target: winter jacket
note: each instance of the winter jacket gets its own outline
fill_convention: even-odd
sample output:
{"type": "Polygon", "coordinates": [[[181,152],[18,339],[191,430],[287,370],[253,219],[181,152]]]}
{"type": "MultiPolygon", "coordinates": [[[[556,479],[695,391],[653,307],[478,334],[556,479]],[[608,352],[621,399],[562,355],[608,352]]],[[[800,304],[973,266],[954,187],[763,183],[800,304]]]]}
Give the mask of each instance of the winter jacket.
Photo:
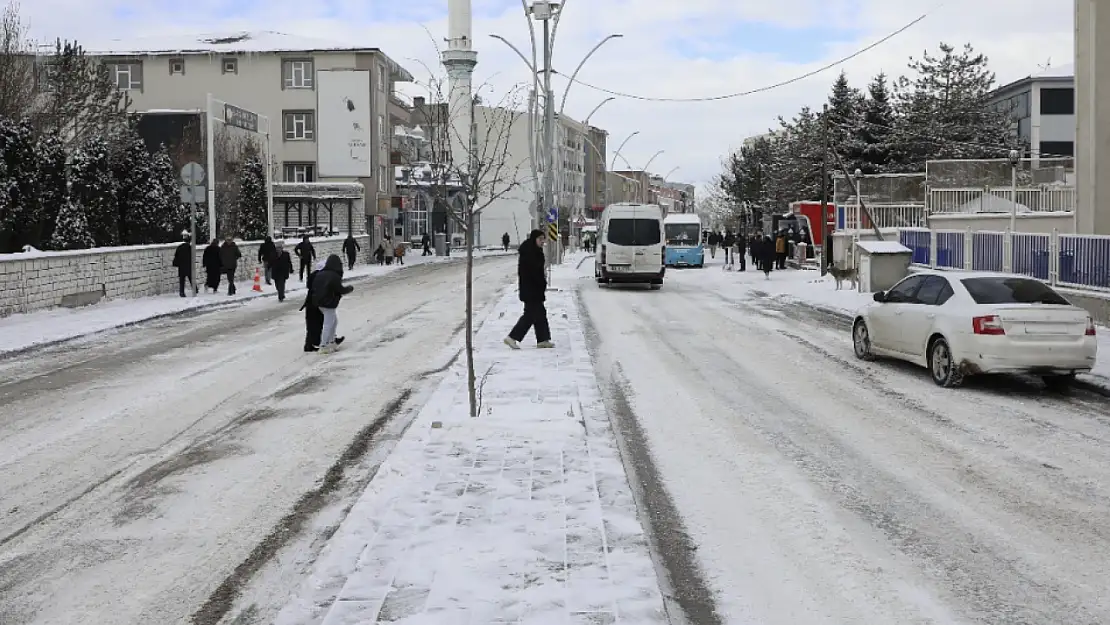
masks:
{"type": "Polygon", "coordinates": [[[405,245],[403,242],[396,245],[394,252],[395,257],[400,258],[404,256],[405,252],[405,245]]]}
{"type": "Polygon", "coordinates": [[[225,241],[220,247],[219,255],[222,267],[224,271],[233,271],[237,269],[238,260],[243,256],[236,243],[232,241],[225,241]]]}
{"type": "Polygon", "coordinates": [[[323,267],[318,267],[311,271],[310,271],[306,280],[306,295],[305,300],[300,309],[301,310],[308,308],[311,310],[317,308],[312,301],[313,289],[315,278],[322,268],[323,267]]]}
{"type": "Polygon", "coordinates": [[[313,305],[319,308],[333,309],[337,308],[343,295],[353,292],[353,287],[342,284],[343,266],[342,261],[338,255],[332,255],[327,259],[324,269],[316,273],[315,279],[313,281],[310,293],[313,305]]]}
{"type": "Polygon", "coordinates": [[[214,242],[205,248],[202,258],[202,264],[207,272],[219,272],[223,270],[223,263],[221,259],[221,250],[218,244],[214,242]]]}
{"type": "Polygon", "coordinates": [[[776,243],[769,237],[765,237],[759,246],[757,257],[765,263],[770,264],[774,262],[776,254],[776,243]]]}
{"type": "Polygon", "coordinates": [[[730,233],[723,236],[723,245],[728,248],[730,248],[735,244],[736,240],[734,236],[730,233]]]}
{"type": "Polygon", "coordinates": [[[258,261],[264,263],[269,266],[271,266],[276,262],[278,254],[276,246],[271,237],[267,236],[259,248],[258,255],[258,261]]]}
{"type": "Polygon", "coordinates": [[[343,242],[343,251],[348,256],[355,256],[361,249],[361,247],[356,239],[349,237],[343,242]]]}
{"type": "MultiPolygon", "coordinates": [[[[283,281],[288,280],[290,276],[294,273],[294,269],[290,254],[286,251],[282,250],[281,252],[277,252],[277,256],[271,265],[272,277],[275,281],[283,281]]],[[[311,274],[309,279],[311,281],[311,274]]]]}
{"type": "Polygon", "coordinates": [[[426,233],[421,236],[421,243],[422,247],[428,247],[431,242],[431,236],[426,233]]]}
{"type": "Polygon", "coordinates": [[[381,245],[385,256],[390,257],[394,256],[395,252],[395,246],[391,240],[385,239],[381,245]]]}
{"type": "Polygon", "coordinates": [[[294,253],[296,254],[302,263],[308,263],[316,259],[316,252],[313,245],[306,239],[297,244],[294,249],[294,253]]]}
{"type": "Polygon", "coordinates": [[[173,266],[177,268],[179,277],[186,277],[191,276],[193,267],[192,252],[192,248],[190,242],[183,242],[176,248],[173,260],[173,266]]]}
{"type": "Polygon", "coordinates": [[[536,240],[544,235],[536,229],[518,248],[519,257],[518,262],[519,294],[520,301],[527,303],[544,302],[546,298],[545,294],[547,286],[545,268],[545,258],[543,250],[537,245],[536,240]]]}
{"type": "Polygon", "coordinates": [[[775,239],[774,246],[775,252],[781,254],[786,253],[787,249],[786,242],[786,236],[781,235],[775,239]]]}

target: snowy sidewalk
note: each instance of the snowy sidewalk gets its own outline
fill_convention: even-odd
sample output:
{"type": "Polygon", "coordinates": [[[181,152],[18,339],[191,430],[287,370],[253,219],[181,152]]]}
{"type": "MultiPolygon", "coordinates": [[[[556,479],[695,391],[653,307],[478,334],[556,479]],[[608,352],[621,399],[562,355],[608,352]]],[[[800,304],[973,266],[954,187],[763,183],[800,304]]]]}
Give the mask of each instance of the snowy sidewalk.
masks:
{"type": "MultiPolygon", "coordinates": [[[[262,281],[262,293],[252,291],[255,265],[247,263],[239,272],[236,283],[237,293],[233,296],[226,295],[227,281],[221,281],[221,290],[216,295],[202,292],[194,297],[181,298],[177,293],[137,298],[106,300],[95,305],[76,309],[57,308],[27,313],[16,314],[0,319],[0,356],[21,351],[34,346],[56,343],[151,320],[189,312],[240,304],[259,297],[276,296],[276,288],[262,281]]],[[[407,257],[405,265],[383,266],[361,263],[345,273],[346,280],[358,280],[382,275],[416,265],[464,260],[462,256],[438,257],[421,257],[418,253],[407,257]]],[[[293,296],[303,292],[304,285],[295,274],[287,283],[287,294],[293,296]]]]}
{"type": "Polygon", "coordinates": [[[327,546],[299,595],[279,614],[277,625],[402,623],[425,625],[528,623],[547,625],[587,623],[664,623],[663,603],[647,543],[585,346],[576,302],[571,291],[548,292],[548,307],[556,350],[536,350],[531,335],[522,351],[511,351],[501,343],[521,310],[515,292],[506,293],[475,337],[478,379],[485,377],[481,417],[468,418],[464,358],[453,366],[327,546]]]}

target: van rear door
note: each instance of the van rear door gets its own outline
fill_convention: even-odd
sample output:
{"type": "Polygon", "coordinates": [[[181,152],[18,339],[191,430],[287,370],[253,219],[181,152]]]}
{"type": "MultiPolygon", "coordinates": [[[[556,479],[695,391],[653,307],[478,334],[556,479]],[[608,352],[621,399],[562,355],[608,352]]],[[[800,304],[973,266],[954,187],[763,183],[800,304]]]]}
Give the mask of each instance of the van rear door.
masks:
{"type": "Polygon", "coordinates": [[[607,251],[607,262],[611,264],[628,265],[630,273],[642,273],[659,274],[663,261],[662,232],[659,218],[641,211],[633,213],[615,216],[609,220],[606,230],[609,245],[607,251]]]}

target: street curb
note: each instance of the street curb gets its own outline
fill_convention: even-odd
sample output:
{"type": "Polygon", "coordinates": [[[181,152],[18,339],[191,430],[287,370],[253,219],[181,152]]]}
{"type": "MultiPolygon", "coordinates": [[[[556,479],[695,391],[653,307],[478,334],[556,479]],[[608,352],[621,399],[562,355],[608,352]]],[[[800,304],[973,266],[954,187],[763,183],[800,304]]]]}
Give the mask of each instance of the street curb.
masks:
{"type": "MultiPolygon", "coordinates": [[[[49,348],[96,335],[120,330],[151,322],[178,317],[182,317],[200,312],[215,312],[222,308],[235,308],[259,299],[276,297],[276,292],[267,292],[260,295],[235,301],[214,302],[170,312],[162,313],[111,327],[63,338],[46,341],[7,351],[0,351],[0,361],[6,360],[23,355],[34,350],[49,348]]],[[[390,274],[380,274],[351,277],[347,282],[353,284],[358,283],[385,276],[390,274]]],[[[421,263],[413,265],[407,265],[390,273],[401,273],[413,267],[418,267],[434,263],[421,263]]],[[[449,257],[447,261],[438,264],[449,264],[455,262],[454,257],[449,257]]],[[[458,260],[465,260],[465,255],[458,257],[458,260]]],[[[500,255],[489,255],[496,258],[500,255]]]]}

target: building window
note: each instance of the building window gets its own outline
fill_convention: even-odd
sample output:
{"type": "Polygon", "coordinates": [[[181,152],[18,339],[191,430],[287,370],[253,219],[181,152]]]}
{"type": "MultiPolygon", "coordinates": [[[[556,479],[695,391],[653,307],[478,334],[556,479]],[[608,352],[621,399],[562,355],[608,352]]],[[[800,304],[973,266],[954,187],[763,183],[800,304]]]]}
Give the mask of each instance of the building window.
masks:
{"type": "Polygon", "coordinates": [[[222,74],[237,74],[238,66],[236,58],[223,58],[221,64],[222,74]]]}
{"type": "Polygon", "coordinates": [[[1040,90],[1041,108],[1040,114],[1044,115],[1074,115],[1075,111],[1074,88],[1043,88],[1040,90]]]}
{"type": "Polygon", "coordinates": [[[185,71],[185,60],[182,58],[171,58],[169,61],[169,73],[172,75],[184,75],[185,71]]]}
{"type": "Polygon", "coordinates": [[[118,88],[122,90],[142,90],[142,66],[141,62],[119,62],[108,64],[109,73],[118,88]]]}
{"type": "Polygon", "coordinates": [[[282,60],[282,72],[283,88],[288,89],[312,89],[314,86],[314,64],[312,60],[282,60]]]}
{"type": "Polygon", "coordinates": [[[316,181],[315,172],[315,163],[284,163],[284,181],[295,183],[310,183],[316,181]]]}
{"type": "Polygon", "coordinates": [[[1040,155],[1042,158],[1061,157],[1074,157],[1074,142],[1068,141],[1045,141],[1040,143],[1040,155]]]}
{"type": "Polygon", "coordinates": [[[387,167],[383,165],[379,166],[378,185],[379,192],[388,192],[389,188],[389,182],[387,178],[387,167]]]}
{"type": "Polygon", "coordinates": [[[379,115],[377,120],[379,143],[380,148],[383,149],[385,148],[387,136],[386,131],[385,120],[384,115],[379,115]]]}
{"type": "Polygon", "coordinates": [[[384,92],[388,90],[388,82],[386,69],[384,65],[378,65],[378,86],[379,90],[384,92]]]}
{"type": "Polygon", "coordinates": [[[300,140],[309,141],[314,140],[315,127],[314,112],[310,111],[283,111],[283,123],[285,140],[290,141],[295,141],[300,140]]]}

